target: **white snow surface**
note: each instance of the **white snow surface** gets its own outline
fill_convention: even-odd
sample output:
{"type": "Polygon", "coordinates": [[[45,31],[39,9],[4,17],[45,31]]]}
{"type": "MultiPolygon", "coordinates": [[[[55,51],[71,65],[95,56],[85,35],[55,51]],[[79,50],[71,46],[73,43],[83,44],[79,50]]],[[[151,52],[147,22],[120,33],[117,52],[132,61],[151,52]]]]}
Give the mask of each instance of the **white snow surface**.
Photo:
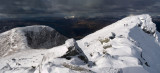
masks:
{"type": "Polygon", "coordinates": [[[160,53],[159,54],[160,49],[159,40],[160,36],[159,32],[156,31],[156,26],[152,21],[150,16],[146,14],[142,14],[144,15],[140,15],[127,17],[108,26],[87,36],[82,39],[78,41],[78,44],[86,55],[90,61],[91,61],[95,62],[97,66],[94,67],[101,68],[106,67],[113,68],[117,68],[122,69],[122,72],[125,73],[160,73],[160,57],[159,59],[160,53]],[[113,35],[110,33],[115,33],[115,38],[106,43],[101,44],[100,40],[105,40],[105,38],[108,38],[113,35]],[[151,34],[146,33],[142,30],[144,27],[146,27],[145,29],[148,31],[152,32],[156,32],[157,33],[151,34]],[[106,49],[104,49],[104,46],[108,45],[108,44],[113,46],[106,49]],[[88,47],[84,44],[87,43],[90,45],[88,47]],[[107,53],[107,55],[102,53],[105,52],[107,53]],[[146,63],[150,66],[145,66],[147,65],[144,63],[146,63]],[[90,55],[92,54],[93,56],[90,55]]]}
{"type": "Polygon", "coordinates": [[[73,47],[75,43],[75,41],[72,37],[72,39],[69,39],[65,41],[66,48],[67,47],[70,48],[68,47],[73,47]]]}
{"type": "Polygon", "coordinates": [[[142,15],[130,16],[116,22],[83,38],[83,39],[77,41],[78,46],[79,46],[88,59],[89,61],[88,63],[84,63],[83,61],[76,57],[71,58],[73,59],[68,60],[64,58],[59,58],[62,56],[68,51],[68,47],[74,45],[74,39],[70,39],[65,42],[65,44],[60,46],[54,47],[50,49],[37,49],[39,50],[33,49],[25,49],[20,51],[16,53],[5,57],[1,57],[0,60],[0,73],[160,73],[160,57],[159,59],[160,53],[160,33],[156,30],[156,26],[152,21],[151,17],[147,14],[142,15]],[[151,33],[146,33],[149,32],[151,33]]]}

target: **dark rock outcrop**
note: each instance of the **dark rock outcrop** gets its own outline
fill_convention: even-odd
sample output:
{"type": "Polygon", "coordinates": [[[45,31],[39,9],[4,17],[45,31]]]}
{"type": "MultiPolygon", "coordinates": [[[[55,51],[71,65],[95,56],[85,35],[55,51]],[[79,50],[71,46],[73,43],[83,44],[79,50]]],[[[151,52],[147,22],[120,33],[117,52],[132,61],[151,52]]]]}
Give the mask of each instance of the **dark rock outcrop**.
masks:
{"type": "Polygon", "coordinates": [[[37,29],[34,31],[30,31],[23,29],[25,30],[23,30],[27,39],[28,46],[35,49],[44,48],[48,48],[46,49],[52,48],[52,47],[61,45],[65,43],[65,41],[67,38],[59,33],[55,30],[49,27],[32,27],[29,29],[37,29]]]}
{"type": "Polygon", "coordinates": [[[73,39],[68,39],[65,43],[65,44],[68,49],[68,50],[65,55],[64,55],[60,58],[65,58],[69,60],[73,57],[77,57],[86,63],[88,63],[88,58],[86,56],[77,44],[77,42],[73,39]]]}

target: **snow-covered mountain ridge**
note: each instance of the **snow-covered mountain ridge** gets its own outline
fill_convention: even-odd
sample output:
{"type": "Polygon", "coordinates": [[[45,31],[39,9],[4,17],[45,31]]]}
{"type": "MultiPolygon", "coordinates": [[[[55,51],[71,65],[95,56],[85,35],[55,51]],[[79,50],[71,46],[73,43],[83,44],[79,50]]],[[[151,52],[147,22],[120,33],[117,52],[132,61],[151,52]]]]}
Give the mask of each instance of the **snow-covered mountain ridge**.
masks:
{"type": "Polygon", "coordinates": [[[6,32],[5,32],[1,34],[0,35],[0,56],[4,56],[8,54],[9,53],[23,49],[36,49],[47,48],[51,48],[56,46],[61,45],[64,43],[67,38],[59,33],[57,31],[50,27],[41,25],[35,25],[33,26],[21,27],[15,28],[6,32]]]}
{"type": "MultiPolygon", "coordinates": [[[[159,71],[160,65],[160,57],[159,59],[160,53],[159,54],[160,48],[160,33],[156,31],[156,26],[152,21],[151,17],[146,14],[141,15],[131,16],[130,16],[116,22],[83,38],[83,39],[76,41],[73,39],[68,39],[63,45],[56,47],[55,47],[48,49],[25,49],[21,51],[14,54],[3,57],[0,58],[0,73],[54,73],[160,73],[160,69],[159,71]]],[[[4,32],[6,33],[0,34],[1,35],[2,35],[9,32],[4,32]]],[[[24,39],[22,38],[21,40],[26,39],[24,36],[24,39]]],[[[9,42],[11,41],[6,41],[9,42]]]]}
{"type": "Polygon", "coordinates": [[[158,56],[160,56],[160,52],[159,54],[160,48],[160,44],[159,40],[160,36],[159,32],[156,31],[156,26],[152,21],[150,16],[146,14],[142,15],[140,15],[127,17],[121,20],[116,22],[109,26],[105,27],[102,29],[85,37],[79,41],[78,41],[80,48],[82,48],[83,51],[89,60],[95,62],[97,66],[104,68],[105,67],[122,68],[123,72],[124,73],[137,73],[135,72],[141,73],[146,73],[144,71],[146,70],[150,72],[151,73],[159,73],[160,64],[159,62],[160,60],[158,56]],[[138,69],[138,70],[136,69],[137,67],[138,69]]]}

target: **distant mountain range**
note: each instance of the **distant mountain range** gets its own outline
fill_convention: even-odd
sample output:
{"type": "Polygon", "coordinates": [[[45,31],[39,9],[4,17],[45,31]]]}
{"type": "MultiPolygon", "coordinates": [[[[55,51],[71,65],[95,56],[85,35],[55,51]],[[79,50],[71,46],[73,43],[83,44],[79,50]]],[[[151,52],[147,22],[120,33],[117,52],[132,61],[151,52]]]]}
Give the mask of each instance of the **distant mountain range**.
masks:
{"type": "MultiPolygon", "coordinates": [[[[65,19],[67,18],[53,17],[40,17],[24,18],[11,18],[1,19],[0,22],[0,33],[4,32],[5,31],[9,30],[16,27],[21,27],[33,25],[46,25],[51,27],[55,29],[62,34],[66,36],[71,38],[80,39],[89,34],[90,33],[92,33],[104,27],[105,26],[112,24],[112,23],[117,21],[125,17],[126,16],[115,17],[111,17],[112,16],[108,17],[104,17],[90,18],[83,17],[79,18],[71,18],[65,19]]],[[[160,33],[160,17],[154,17],[153,20],[153,22],[157,24],[157,29],[160,33]]]]}

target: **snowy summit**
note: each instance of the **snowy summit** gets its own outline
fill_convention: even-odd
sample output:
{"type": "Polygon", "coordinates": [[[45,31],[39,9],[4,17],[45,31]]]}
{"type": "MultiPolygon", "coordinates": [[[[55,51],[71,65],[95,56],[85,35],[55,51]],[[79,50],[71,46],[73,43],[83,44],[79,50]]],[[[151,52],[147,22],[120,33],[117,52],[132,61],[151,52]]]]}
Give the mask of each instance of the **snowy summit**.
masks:
{"type": "Polygon", "coordinates": [[[6,32],[0,34],[0,73],[160,73],[160,57],[159,59],[160,53],[160,33],[156,29],[156,25],[152,21],[151,17],[147,13],[142,15],[130,16],[116,22],[83,38],[83,39],[76,41],[74,39],[70,39],[66,40],[67,38],[57,32],[53,29],[49,27],[45,26],[32,26],[20,28],[16,28],[6,32]],[[52,38],[52,41],[47,40],[52,38]],[[56,43],[60,40],[59,44],[56,43]],[[48,27],[46,28],[44,30],[44,27],[48,27]],[[45,32],[40,31],[45,30],[45,32]],[[20,36],[16,38],[16,36],[20,36]]]}

